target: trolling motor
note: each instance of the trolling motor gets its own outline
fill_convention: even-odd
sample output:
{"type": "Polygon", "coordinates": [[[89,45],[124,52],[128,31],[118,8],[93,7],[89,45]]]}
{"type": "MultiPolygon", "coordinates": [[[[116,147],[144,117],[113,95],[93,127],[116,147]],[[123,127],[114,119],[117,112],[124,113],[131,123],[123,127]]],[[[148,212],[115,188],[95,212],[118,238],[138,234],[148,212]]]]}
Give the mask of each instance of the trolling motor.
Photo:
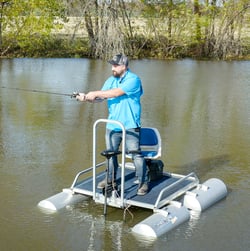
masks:
{"type": "Polygon", "coordinates": [[[105,198],[104,207],[104,214],[106,217],[107,211],[107,197],[110,197],[112,193],[113,190],[117,190],[117,186],[115,185],[114,187],[114,182],[113,178],[111,183],[108,183],[109,168],[109,164],[110,158],[118,155],[121,154],[121,151],[105,150],[100,154],[105,157],[106,157],[107,161],[107,166],[105,182],[105,187],[103,189],[103,194],[105,198]]]}

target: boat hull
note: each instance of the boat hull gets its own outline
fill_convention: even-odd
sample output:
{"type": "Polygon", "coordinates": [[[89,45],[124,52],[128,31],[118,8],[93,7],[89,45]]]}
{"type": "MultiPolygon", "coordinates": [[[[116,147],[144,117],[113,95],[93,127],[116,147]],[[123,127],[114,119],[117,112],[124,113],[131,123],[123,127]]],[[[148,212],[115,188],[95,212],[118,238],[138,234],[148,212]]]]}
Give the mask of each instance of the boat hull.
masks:
{"type": "Polygon", "coordinates": [[[39,202],[37,206],[45,210],[53,211],[57,211],[67,206],[68,205],[74,204],[82,201],[87,198],[86,196],[78,194],[72,193],[72,190],[70,189],[63,189],[63,191],[52,196],[39,202]]]}

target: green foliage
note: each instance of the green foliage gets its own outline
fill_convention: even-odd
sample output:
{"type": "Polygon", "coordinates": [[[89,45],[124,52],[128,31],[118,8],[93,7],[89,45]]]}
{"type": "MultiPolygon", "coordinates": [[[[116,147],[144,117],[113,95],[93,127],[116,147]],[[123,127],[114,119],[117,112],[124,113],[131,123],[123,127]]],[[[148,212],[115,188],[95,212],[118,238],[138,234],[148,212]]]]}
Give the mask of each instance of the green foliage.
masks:
{"type": "Polygon", "coordinates": [[[33,47],[40,44],[43,38],[50,35],[52,29],[60,28],[60,26],[55,22],[58,17],[63,17],[63,10],[64,10],[57,0],[10,0],[7,4],[2,7],[1,18],[0,22],[2,27],[0,36],[1,36],[0,50],[2,54],[7,53],[9,48],[14,45],[23,48],[28,48],[33,47]],[[8,42],[12,44],[7,45],[3,38],[7,38],[8,42]]]}
{"type": "MultiPolygon", "coordinates": [[[[241,37],[249,37],[249,28],[246,27],[250,7],[249,0],[241,0],[237,1],[231,0],[220,2],[216,0],[203,2],[196,0],[190,2],[179,0],[181,1],[165,0],[159,1],[149,0],[151,1],[141,0],[141,2],[144,6],[143,11],[143,16],[147,21],[147,32],[159,47],[162,55],[169,57],[169,48],[182,48],[180,53],[187,51],[182,55],[201,58],[202,57],[224,59],[232,57],[239,57],[246,53],[248,53],[245,45],[247,40],[241,37]],[[162,37],[168,38],[165,42],[162,37]],[[247,33],[243,33],[244,29],[247,33]]],[[[171,53],[176,50],[170,50],[171,53]]]]}
{"type": "Polygon", "coordinates": [[[1,4],[0,0],[0,55],[38,56],[77,57],[89,56],[97,58],[103,58],[108,57],[115,52],[120,51],[134,57],[177,58],[183,57],[224,59],[249,55],[249,17],[249,0],[232,0],[220,1],[216,0],[210,1],[160,0],[145,0],[129,2],[117,1],[111,1],[108,5],[106,1],[86,0],[5,0],[6,4],[1,4]],[[60,34],[59,29],[64,25],[61,21],[67,21],[63,13],[79,17],[70,34],[60,34]],[[81,34],[77,31],[82,29],[81,34]]]}
{"type": "MultiPolygon", "coordinates": [[[[84,57],[89,57],[88,39],[79,38],[73,41],[69,40],[64,37],[60,37],[53,35],[48,36],[41,36],[37,39],[38,43],[34,44],[32,41],[30,44],[26,44],[26,46],[21,47],[16,44],[9,48],[8,55],[10,57],[57,57],[66,58],[73,57],[77,58],[84,57]]],[[[5,42],[8,42],[7,38],[5,42]]]]}

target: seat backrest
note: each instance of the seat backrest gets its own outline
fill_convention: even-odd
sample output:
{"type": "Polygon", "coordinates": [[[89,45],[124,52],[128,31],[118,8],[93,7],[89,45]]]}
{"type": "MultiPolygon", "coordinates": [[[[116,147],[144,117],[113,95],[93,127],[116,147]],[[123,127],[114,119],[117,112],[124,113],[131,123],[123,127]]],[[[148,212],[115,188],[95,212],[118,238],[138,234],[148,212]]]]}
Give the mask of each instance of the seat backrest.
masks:
{"type": "Polygon", "coordinates": [[[146,159],[156,159],[160,157],[161,157],[161,137],[159,132],[158,129],[154,128],[146,127],[142,127],[140,133],[140,143],[141,151],[143,155],[146,159]]]}

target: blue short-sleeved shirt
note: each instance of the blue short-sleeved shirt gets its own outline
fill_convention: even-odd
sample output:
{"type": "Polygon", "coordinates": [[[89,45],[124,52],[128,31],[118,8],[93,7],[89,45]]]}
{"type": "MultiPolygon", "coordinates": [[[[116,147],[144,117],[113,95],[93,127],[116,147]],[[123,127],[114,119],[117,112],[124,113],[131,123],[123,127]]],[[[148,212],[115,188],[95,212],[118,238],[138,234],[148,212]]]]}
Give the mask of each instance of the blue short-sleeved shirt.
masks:
{"type": "MultiPolygon", "coordinates": [[[[109,114],[108,119],[116,120],[122,123],[126,129],[136,128],[141,126],[140,118],[141,114],[141,109],[140,98],[143,93],[143,90],[140,78],[129,70],[127,70],[125,74],[122,78],[112,76],[107,79],[103,85],[102,90],[108,90],[116,88],[121,88],[125,93],[124,95],[117,97],[113,98],[109,98],[107,101],[109,114]]],[[[108,123],[107,125],[107,129],[119,131],[122,129],[116,124],[108,123]]]]}

